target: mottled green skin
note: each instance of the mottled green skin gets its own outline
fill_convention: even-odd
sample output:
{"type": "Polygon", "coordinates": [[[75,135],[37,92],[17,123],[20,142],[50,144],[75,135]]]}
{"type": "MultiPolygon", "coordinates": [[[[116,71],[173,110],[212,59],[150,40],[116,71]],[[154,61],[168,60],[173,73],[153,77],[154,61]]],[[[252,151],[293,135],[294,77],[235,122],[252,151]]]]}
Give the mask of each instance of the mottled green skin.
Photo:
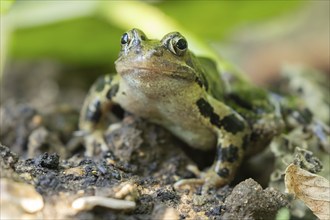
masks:
{"type": "Polygon", "coordinates": [[[237,81],[232,80],[232,87],[226,90],[223,81],[218,72],[216,66],[211,60],[197,57],[185,47],[185,38],[177,32],[169,33],[160,41],[148,39],[143,32],[137,29],[133,29],[124,34],[122,40],[122,47],[119,57],[115,63],[118,75],[112,76],[108,75],[101,78],[95,83],[87,97],[81,112],[80,129],[96,139],[100,137],[100,133],[105,128],[104,117],[114,104],[118,104],[125,110],[164,127],[192,147],[203,150],[216,148],[217,152],[214,163],[206,172],[201,174],[201,179],[184,180],[176,185],[195,183],[203,183],[206,189],[212,186],[222,186],[229,183],[233,179],[247,148],[252,143],[255,147],[267,144],[280,128],[277,117],[274,113],[274,108],[268,100],[267,93],[251,86],[246,86],[237,81]],[[253,133],[254,138],[250,139],[253,133]]]}

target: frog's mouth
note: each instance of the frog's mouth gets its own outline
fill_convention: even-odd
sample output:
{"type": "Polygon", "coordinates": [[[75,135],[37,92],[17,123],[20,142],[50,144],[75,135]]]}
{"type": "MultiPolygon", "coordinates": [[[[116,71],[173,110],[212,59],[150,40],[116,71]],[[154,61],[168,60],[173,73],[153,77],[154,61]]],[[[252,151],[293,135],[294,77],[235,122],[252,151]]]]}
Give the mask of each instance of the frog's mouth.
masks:
{"type": "Polygon", "coordinates": [[[117,72],[122,76],[138,77],[139,78],[143,77],[152,78],[161,77],[163,76],[172,78],[176,79],[180,79],[189,81],[193,81],[194,79],[194,73],[191,72],[191,70],[187,71],[178,71],[178,69],[167,69],[155,68],[136,66],[131,66],[127,67],[123,66],[118,66],[117,64],[116,68],[117,72]]]}

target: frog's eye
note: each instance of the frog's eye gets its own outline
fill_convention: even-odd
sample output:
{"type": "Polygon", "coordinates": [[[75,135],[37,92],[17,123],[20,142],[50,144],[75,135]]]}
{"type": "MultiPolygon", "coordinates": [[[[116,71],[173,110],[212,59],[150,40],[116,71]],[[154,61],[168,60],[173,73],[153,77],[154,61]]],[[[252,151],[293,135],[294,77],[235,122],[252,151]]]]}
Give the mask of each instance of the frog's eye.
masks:
{"type": "Polygon", "coordinates": [[[142,41],[146,41],[147,39],[146,35],[140,30],[138,29],[133,29],[123,34],[121,38],[121,44],[123,48],[128,48],[133,45],[135,44],[136,45],[140,43],[142,41]]]}
{"type": "Polygon", "coordinates": [[[168,45],[169,50],[173,53],[179,56],[181,56],[186,52],[188,48],[188,44],[186,40],[183,36],[176,36],[171,39],[168,45]]]}
{"type": "Polygon", "coordinates": [[[122,45],[129,44],[129,43],[131,39],[132,38],[130,38],[128,33],[124,33],[121,38],[121,43],[122,45]]]}

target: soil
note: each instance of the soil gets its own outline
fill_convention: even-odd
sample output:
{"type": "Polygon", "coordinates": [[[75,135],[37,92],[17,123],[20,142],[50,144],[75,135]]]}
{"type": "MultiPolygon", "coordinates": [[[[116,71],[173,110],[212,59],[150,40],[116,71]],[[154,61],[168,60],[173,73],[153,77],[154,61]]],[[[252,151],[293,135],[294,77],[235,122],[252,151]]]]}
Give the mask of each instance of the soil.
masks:
{"type": "MultiPolygon", "coordinates": [[[[105,133],[106,140],[109,147],[109,151],[103,152],[96,146],[94,157],[86,157],[83,139],[76,134],[80,107],[91,81],[85,82],[82,77],[67,76],[70,72],[84,72],[80,70],[69,70],[49,61],[41,62],[19,62],[10,64],[4,78],[4,86],[1,103],[1,130],[0,135],[1,177],[14,186],[16,182],[32,185],[37,193],[41,195],[44,205],[39,211],[29,212],[18,204],[14,212],[1,209],[2,216],[21,218],[28,213],[30,218],[61,219],[265,219],[274,218],[279,209],[288,205],[289,199],[284,194],[271,188],[264,189],[253,179],[241,172],[232,185],[217,189],[210,189],[207,194],[201,195],[201,186],[187,186],[179,190],[174,189],[173,184],[183,178],[195,178],[194,174],[187,169],[187,165],[194,165],[202,169],[212,163],[212,152],[198,152],[191,149],[164,129],[127,113],[122,112],[122,118],[119,118],[114,129],[105,133]],[[90,196],[97,198],[114,198],[118,200],[135,202],[135,208],[111,208],[100,205],[93,207],[86,206],[77,209],[73,204],[76,199],[90,196]]],[[[14,200],[19,200],[25,197],[24,193],[19,197],[14,200]]],[[[267,172],[260,180],[266,176],[271,172],[267,172]]]]}

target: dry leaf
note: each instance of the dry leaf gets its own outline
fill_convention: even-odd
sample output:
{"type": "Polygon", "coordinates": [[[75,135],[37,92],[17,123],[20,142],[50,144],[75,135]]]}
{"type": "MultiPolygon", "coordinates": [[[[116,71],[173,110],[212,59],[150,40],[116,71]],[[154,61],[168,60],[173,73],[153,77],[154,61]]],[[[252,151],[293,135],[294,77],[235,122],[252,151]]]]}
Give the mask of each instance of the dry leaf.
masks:
{"type": "Polygon", "coordinates": [[[287,168],[285,172],[285,184],[288,192],[294,194],[298,198],[304,202],[313,212],[318,218],[323,219],[330,219],[330,184],[328,180],[323,177],[309,172],[300,168],[294,164],[290,164],[287,168]]]}

